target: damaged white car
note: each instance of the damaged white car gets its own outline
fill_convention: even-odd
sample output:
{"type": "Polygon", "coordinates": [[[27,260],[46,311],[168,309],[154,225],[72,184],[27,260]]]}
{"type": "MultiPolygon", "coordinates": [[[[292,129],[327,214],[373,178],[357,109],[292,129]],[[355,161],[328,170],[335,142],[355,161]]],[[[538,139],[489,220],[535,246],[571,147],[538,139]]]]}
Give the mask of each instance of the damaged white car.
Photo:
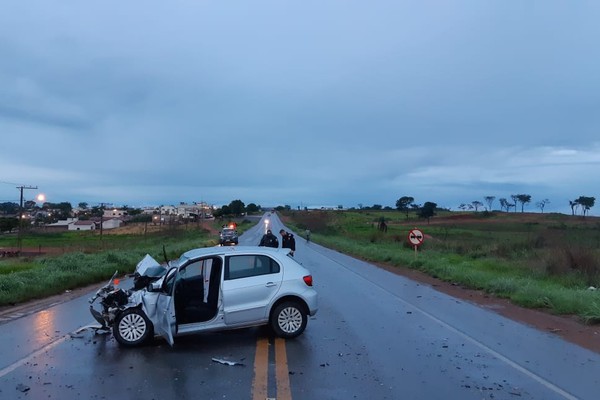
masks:
{"type": "Polygon", "coordinates": [[[130,346],[140,345],[152,339],[155,334],[162,336],[173,346],[174,337],[202,332],[246,327],[269,324],[276,335],[286,338],[293,338],[301,334],[306,328],[308,317],[317,313],[317,294],[312,285],[312,277],[309,271],[288,255],[289,250],[247,246],[249,247],[217,247],[196,249],[184,253],[178,260],[168,262],[167,267],[163,267],[148,255],[137,265],[133,288],[129,290],[115,288],[114,281],[115,276],[90,299],[90,312],[101,325],[101,329],[112,329],[115,338],[121,345],[130,346]],[[93,303],[100,298],[101,310],[96,310],[93,303]]]}

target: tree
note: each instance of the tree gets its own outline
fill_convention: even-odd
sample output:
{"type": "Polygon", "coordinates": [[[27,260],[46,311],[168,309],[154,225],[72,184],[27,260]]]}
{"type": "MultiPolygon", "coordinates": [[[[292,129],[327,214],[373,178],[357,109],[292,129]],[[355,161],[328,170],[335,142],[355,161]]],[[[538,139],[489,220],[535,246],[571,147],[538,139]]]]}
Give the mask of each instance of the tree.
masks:
{"type": "Polygon", "coordinates": [[[143,210],[139,208],[131,208],[127,210],[127,215],[131,216],[135,216],[139,215],[143,213],[143,210]]]}
{"type": "Polygon", "coordinates": [[[232,215],[233,213],[229,205],[223,205],[220,210],[221,210],[221,214],[220,215],[221,217],[229,215],[232,215]]]}
{"type": "Polygon", "coordinates": [[[3,202],[5,203],[0,203],[0,212],[3,214],[17,214],[19,209],[19,205],[18,203],[10,202],[3,202]]]}
{"type": "Polygon", "coordinates": [[[251,203],[246,206],[246,211],[249,213],[254,213],[259,211],[259,207],[254,203],[251,203]]]}
{"type": "Polygon", "coordinates": [[[523,214],[524,210],[524,206],[525,204],[530,202],[531,200],[531,195],[523,194],[519,194],[517,195],[516,196],[517,200],[521,203],[521,211],[523,214]]]}
{"type": "Polygon", "coordinates": [[[152,222],[152,215],[148,214],[136,214],[132,216],[132,222],[145,223],[152,222]]]}
{"type": "Polygon", "coordinates": [[[471,203],[476,212],[477,212],[479,207],[483,206],[483,203],[479,201],[476,200],[471,203]]]}
{"type": "Polygon", "coordinates": [[[573,200],[575,201],[569,201],[569,204],[572,211],[572,214],[574,217],[576,209],[578,205],[577,200],[573,200]]]}
{"type": "Polygon", "coordinates": [[[536,203],[536,205],[539,209],[540,207],[541,212],[544,213],[544,209],[547,204],[551,202],[547,199],[545,199],[536,203]]]}
{"type": "Polygon", "coordinates": [[[419,209],[417,213],[418,217],[422,218],[426,218],[429,224],[429,222],[431,217],[435,216],[436,215],[435,210],[437,206],[437,204],[432,202],[425,202],[421,208],[419,209]]]}
{"type": "Polygon", "coordinates": [[[380,210],[384,207],[383,206],[379,204],[375,204],[372,206],[372,210],[380,210]]]}
{"type": "Polygon", "coordinates": [[[408,218],[408,214],[411,207],[414,203],[414,198],[409,196],[403,196],[396,201],[396,208],[400,211],[405,213],[406,217],[407,220],[408,218]]]}
{"type": "Polygon", "coordinates": [[[516,195],[514,194],[510,196],[513,202],[512,205],[515,209],[515,213],[516,211],[516,205],[518,201],[518,196],[520,195],[516,195]]]}
{"type": "Polygon", "coordinates": [[[86,210],[88,207],[88,203],[86,202],[81,202],[79,203],[78,204],[78,208],[83,209],[81,210],[86,210]]]}
{"type": "Polygon", "coordinates": [[[492,209],[493,203],[495,199],[495,196],[486,196],[484,197],[485,203],[486,203],[488,208],[487,208],[491,213],[492,209]]]}
{"type": "Polygon", "coordinates": [[[0,218],[0,232],[10,232],[15,228],[19,226],[19,219],[17,218],[0,218]]]}
{"type": "Polygon", "coordinates": [[[595,202],[595,197],[591,197],[581,196],[575,201],[582,209],[582,215],[585,217],[590,209],[594,206],[595,202]]]}
{"type": "Polygon", "coordinates": [[[233,200],[229,205],[230,213],[236,215],[242,215],[245,211],[245,204],[240,200],[233,200]]]}
{"type": "Polygon", "coordinates": [[[53,203],[47,202],[43,204],[43,209],[51,211],[56,218],[61,219],[66,219],[72,217],[72,206],[69,202],[53,203]]]}

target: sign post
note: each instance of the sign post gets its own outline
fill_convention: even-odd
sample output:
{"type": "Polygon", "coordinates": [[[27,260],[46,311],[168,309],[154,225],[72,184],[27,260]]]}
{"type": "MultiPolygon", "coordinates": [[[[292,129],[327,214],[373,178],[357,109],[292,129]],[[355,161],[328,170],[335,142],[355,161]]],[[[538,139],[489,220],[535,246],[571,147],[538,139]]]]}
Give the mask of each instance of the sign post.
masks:
{"type": "Polygon", "coordinates": [[[411,230],[410,229],[408,236],[408,242],[414,246],[415,254],[415,259],[417,256],[417,251],[419,246],[423,243],[424,239],[424,235],[421,230],[415,228],[411,230]]]}

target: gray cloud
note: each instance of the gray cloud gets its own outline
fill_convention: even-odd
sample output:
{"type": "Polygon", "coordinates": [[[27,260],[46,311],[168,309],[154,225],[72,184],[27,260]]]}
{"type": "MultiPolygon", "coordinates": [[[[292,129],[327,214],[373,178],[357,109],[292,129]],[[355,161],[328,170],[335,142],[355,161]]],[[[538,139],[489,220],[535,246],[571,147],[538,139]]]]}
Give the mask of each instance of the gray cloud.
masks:
{"type": "MultiPolygon", "coordinates": [[[[42,2],[10,4],[13,12],[0,14],[0,133],[0,181],[37,184],[55,201],[113,202],[135,205],[203,200],[219,204],[236,198],[265,205],[323,205],[392,204],[403,194],[449,207],[491,195],[505,197],[516,192],[530,192],[534,198],[550,198],[557,210],[569,211],[567,199],[584,194],[597,197],[598,180],[590,171],[597,168],[600,151],[598,143],[600,81],[597,77],[600,61],[594,50],[599,31],[600,5],[574,6],[551,0],[541,8],[531,4],[467,2],[428,4],[401,1],[284,3],[277,1],[231,4],[192,2],[157,4],[137,1],[90,4],[71,1],[51,5],[42,2]]],[[[15,188],[0,183],[0,198],[15,198],[15,188]]]]}

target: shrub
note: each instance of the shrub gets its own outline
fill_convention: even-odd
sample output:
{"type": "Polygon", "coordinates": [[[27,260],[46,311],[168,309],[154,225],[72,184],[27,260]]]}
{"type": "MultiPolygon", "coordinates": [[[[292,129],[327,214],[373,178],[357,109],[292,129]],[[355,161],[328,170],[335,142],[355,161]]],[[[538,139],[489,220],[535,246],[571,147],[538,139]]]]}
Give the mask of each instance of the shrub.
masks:
{"type": "Polygon", "coordinates": [[[567,248],[557,249],[548,253],[546,257],[546,270],[548,274],[558,276],[571,274],[575,272],[583,276],[587,285],[597,285],[600,280],[600,261],[598,255],[590,249],[575,247],[569,247],[567,248]]]}

